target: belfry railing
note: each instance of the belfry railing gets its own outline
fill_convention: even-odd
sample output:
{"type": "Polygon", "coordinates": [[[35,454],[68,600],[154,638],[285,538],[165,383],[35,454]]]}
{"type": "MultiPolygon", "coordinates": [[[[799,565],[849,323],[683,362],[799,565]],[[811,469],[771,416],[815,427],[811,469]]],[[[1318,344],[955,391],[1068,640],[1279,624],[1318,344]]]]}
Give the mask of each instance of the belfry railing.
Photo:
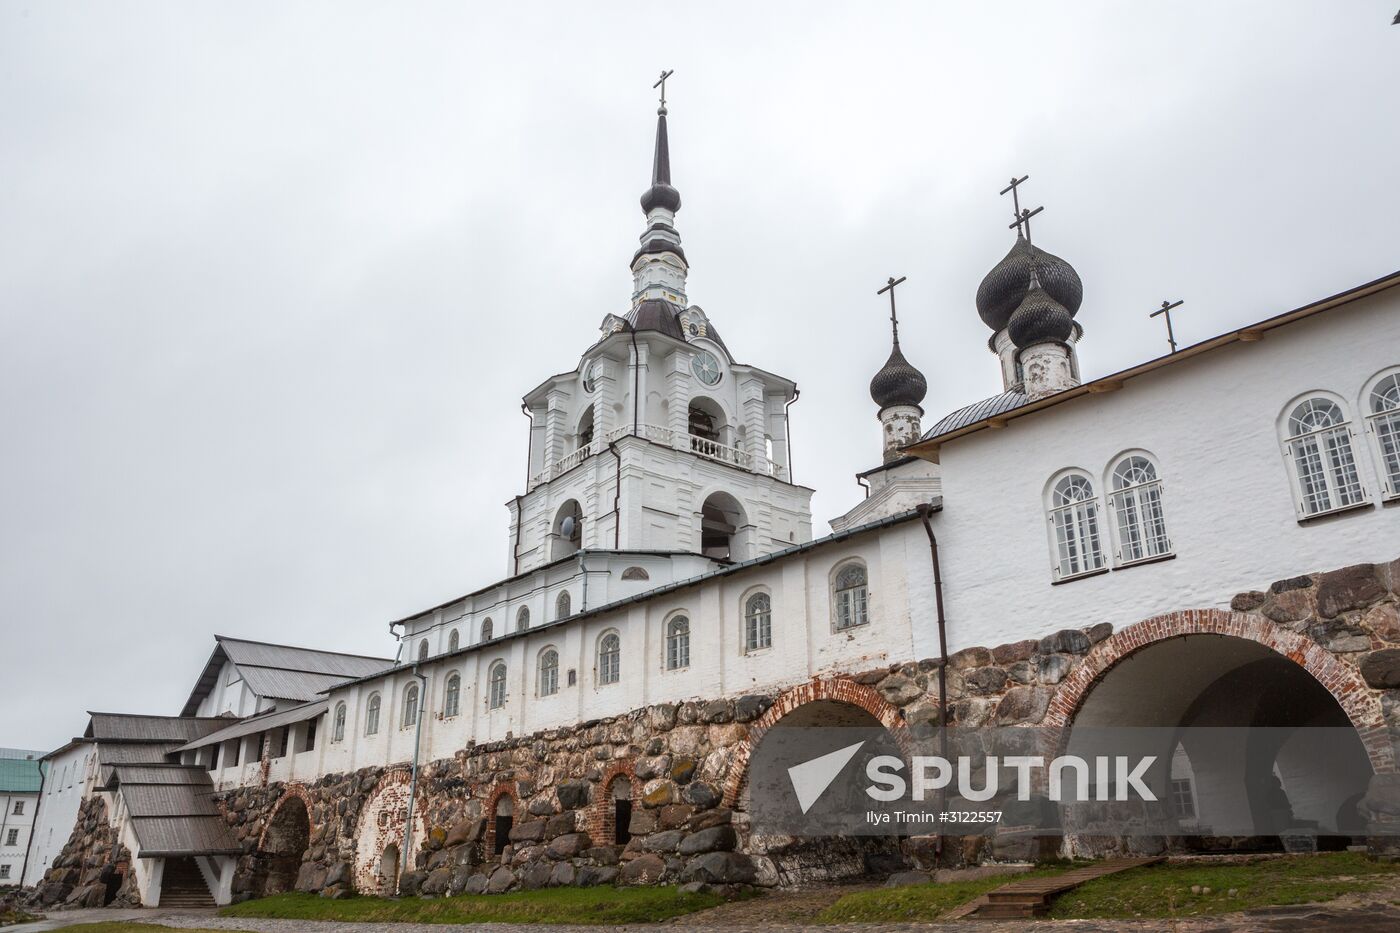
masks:
{"type": "Polygon", "coordinates": [[[529,489],[550,481],[574,469],[590,457],[604,452],[611,443],[622,437],[635,436],[676,450],[687,451],[708,459],[739,469],[786,480],[787,472],[784,467],[765,456],[753,454],[740,448],[723,444],[713,439],[657,425],[639,424],[635,428],[631,425],[618,426],[553,462],[530,478],[529,489]]]}

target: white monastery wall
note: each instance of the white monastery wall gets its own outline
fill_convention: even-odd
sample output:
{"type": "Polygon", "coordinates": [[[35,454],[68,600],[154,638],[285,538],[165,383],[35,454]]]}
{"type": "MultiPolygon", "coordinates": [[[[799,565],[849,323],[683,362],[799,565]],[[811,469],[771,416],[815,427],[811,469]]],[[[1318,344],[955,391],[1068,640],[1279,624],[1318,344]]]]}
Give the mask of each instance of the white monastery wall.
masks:
{"type": "Polygon", "coordinates": [[[0,793],[0,887],[20,884],[24,867],[25,853],[29,844],[40,796],[36,793],[0,793]]]}
{"type": "Polygon", "coordinates": [[[95,769],[95,746],[89,743],[77,743],[44,761],[46,773],[33,829],[33,842],[24,876],[24,885],[31,886],[39,883],[52,861],[61,851],[75,825],[80,805],[87,795],[95,769]]]}

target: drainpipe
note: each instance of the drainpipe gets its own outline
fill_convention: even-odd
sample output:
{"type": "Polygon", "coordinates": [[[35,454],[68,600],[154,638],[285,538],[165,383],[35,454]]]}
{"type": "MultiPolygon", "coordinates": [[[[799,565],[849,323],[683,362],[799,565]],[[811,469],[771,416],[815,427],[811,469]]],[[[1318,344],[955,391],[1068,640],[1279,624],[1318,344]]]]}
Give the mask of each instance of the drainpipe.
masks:
{"type": "MultiPolygon", "coordinates": [[[[940,660],[939,674],[940,746],[940,755],[945,761],[948,757],[947,714],[948,710],[946,681],[948,665],[947,637],[938,544],[930,519],[933,510],[931,504],[925,502],[917,508],[929,542],[935,594],[936,616],[939,640],[940,660]]],[[[935,839],[935,858],[941,860],[944,834],[940,832],[935,839]]],[[[941,812],[946,803],[945,789],[939,788],[939,808],[941,812]]]]}
{"type": "Polygon", "coordinates": [[[531,458],[533,443],[533,417],[526,402],[522,402],[521,409],[522,413],[526,416],[529,421],[528,439],[527,448],[526,481],[525,488],[529,489],[531,458]]]}
{"type": "Polygon", "coordinates": [[[789,410],[791,405],[797,401],[800,396],[800,390],[794,385],[794,395],[784,406],[786,453],[788,476],[789,484],[795,484],[795,476],[793,468],[793,457],[791,437],[790,416],[789,410]]]}
{"type": "Polygon", "coordinates": [[[517,495],[515,498],[516,514],[515,541],[513,549],[513,567],[512,576],[519,576],[519,551],[522,525],[523,521],[523,508],[522,504],[523,496],[517,495]]]}
{"type": "Polygon", "coordinates": [[[420,688],[411,771],[410,792],[405,823],[404,838],[399,865],[399,873],[395,880],[395,893],[398,894],[399,882],[409,862],[412,840],[412,827],[418,775],[422,725],[427,712],[427,677],[419,672],[419,663],[415,662],[411,675],[419,681],[420,688]]]}
{"type": "Polygon", "coordinates": [[[41,779],[37,798],[35,802],[35,810],[31,818],[30,833],[27,841],[18,884],[21,889],[24,885],[24,878],[27,872],[27,865],[39,823],[38,818],[44,798],[43,792],[47,776],[44,766],[44,760],[41,758],[39,765],[41,779]]]}
{"type": "Polygon", "coordinates": [[[615,529],[614,542],[614,550],[620,549],[620,500],[622,459],[616,448],[616,440],[608,444],[608,449],[616,459],[616,475],[613,513],[615,529]]]}
{"type": "Polygon", "coordinates": [[[633,436],[638,435],[639,420],[639,401],[638,397],[639,385],[640,361],[635,328],[630,332],[632,351],[632,363],[634,375],[634,382],[632,395],[633,399],[633,436]]]}
{"type": "Polygon", "coordinates": [[[857,475],[856,479],[859,486],[863,487],[864,493],[864,498],[868,499],[871,492],[868,481],[864,476],[857,475]]]}

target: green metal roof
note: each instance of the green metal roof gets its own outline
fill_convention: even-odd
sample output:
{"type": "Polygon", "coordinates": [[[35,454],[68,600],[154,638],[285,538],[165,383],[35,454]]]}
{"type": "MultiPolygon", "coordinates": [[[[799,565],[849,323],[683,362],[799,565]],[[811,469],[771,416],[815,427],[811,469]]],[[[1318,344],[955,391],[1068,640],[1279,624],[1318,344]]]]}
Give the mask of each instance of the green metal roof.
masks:
{"type": "Polygon", "coordinates": [[[41,787],[41,774],[38,760],[18,759],[0,759],[0,793],[37,793],[41,787]]]}

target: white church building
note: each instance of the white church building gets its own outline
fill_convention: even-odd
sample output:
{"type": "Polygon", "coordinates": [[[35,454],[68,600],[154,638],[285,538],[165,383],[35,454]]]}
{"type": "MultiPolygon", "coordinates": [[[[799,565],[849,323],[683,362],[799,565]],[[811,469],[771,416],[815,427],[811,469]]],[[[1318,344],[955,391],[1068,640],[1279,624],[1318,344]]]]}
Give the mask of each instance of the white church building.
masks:
{"type": "MultiPolygon", "coordinates": [[[[865,496],[814,540],[810,489],[791,482],[788,407],[798,398],[795,380],[748,362],[722,339],[723,308],[711,315],[689,300],[664,104],[658,117],[651,184],[641,198],[646,227],[631,261],[633,287],[568,370],[546,378],[523,396],[531,422],[527,486],[508,503],[509,556],[504,578],[396,619],[397,661],[219,638],[183,709],[159,717],[93,714],[84,736],[51,754],[46,767],[81,775],[76,790],[43,793],[27,881],[52,901],[164,903],[193,889],[218,903],[280,890],[450,893],[563,884],[688,880],[777,884],[930,863],[918,839],[815,859],[808,849],[748,833],[746,767],[767,731],[788,722],[869,722],[899,738],[920,724],[1342,725],[1357,731],[1351,766],[1372,777],[1366,802],[1318,799],[1307,766],[1279,765],[1292,827],[1353,840],[1359,802],[1378,820],[1396,799],[1394,694],[1400,674],[1400,273],[1301,300],[1255,323],[1108,374],[1082,376],[1075,346],[1092,335],[1095,308],[1072,265],[1028,241],[1028,222],[967,303],[983,319],[1004,392],[933,421],[917,360],[935,355],[895,343],[870,389],[885,441],[859,478],[865,496]],[[96,854],[91,827],[107,826],[114,845],[96,854]],[[1267,699],[1282,691],[1300,700],[1286,715],[1267,699]]],[[[1192,812],[1192,838],[1223,836],[1224,813],[1192,812]]],[[[1012,856],[991,842],[959,851],[966,860],[1012,856]]],[[[1234,807],[1249,813],[1254,789],[1242,789],[1234,807]]],[[[1212,764],[1205,752],[1190,757],[1198,777],[1212,764]]],[[[1260,822],[1250,838],[1280,838],[1260,822]]]]}

